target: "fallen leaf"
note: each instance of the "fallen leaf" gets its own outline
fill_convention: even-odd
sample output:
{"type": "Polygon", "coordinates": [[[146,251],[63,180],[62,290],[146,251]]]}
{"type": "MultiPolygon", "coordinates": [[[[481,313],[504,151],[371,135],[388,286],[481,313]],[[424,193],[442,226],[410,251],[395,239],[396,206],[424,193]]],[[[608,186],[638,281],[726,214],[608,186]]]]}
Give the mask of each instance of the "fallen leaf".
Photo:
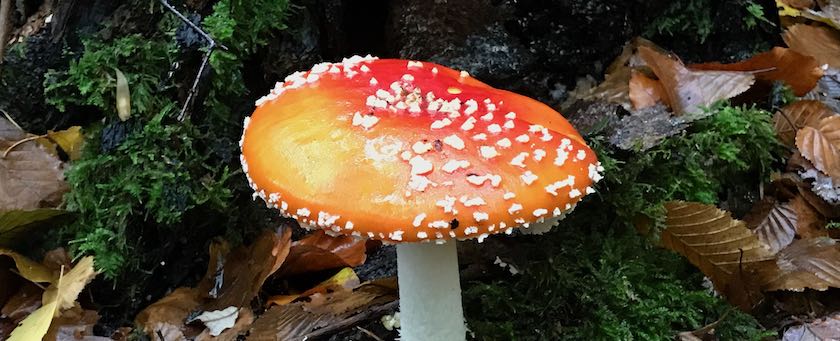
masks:
{"type": "Polygon", "coordinates": [[[821,102],[814,100],[800,100],[784,107],[774,115],[774,128],[780,140],[788,146],[793,146],[795,142],[796,131],[803,127],[809,127],[818,128],[820,121],[824,118],[834,115],[833,111],[821,102]]]}
{"type": "Polygon", "coordinates": [[[782,341],[817,341],[840,340],[840,315],[834,315],[799,325],[791,327],[784,331],[782,341]]]}
{"type": "MultiPolygon", "coordinates": [[[[658,80],[651,79],[642,73],[634,70],[629,81],[629,98],[632,103],[634,108],[638,110],[653,106],[662,101],[667,99],[667,95],[661,84],[658,80]]],[[[663,104],[668,105],[667,101],[663,104]]]]}
{"type": "Polygon", "coordinates": [[[93,328],[100,318],[99,314],[93,310],[85,310],[77,305],[69,309],[62,312],[60,316],[56,317],[52,322],[44,340],[68,341],[81,340],[89,341],[94,335],[93,328]]]}
{"type": "MultiPolygon", "coordinates": [[[[11,149],[5,158],[0,159],[0,211],[17,210],[27,210],[57,206],[67,189],[64,179],[63,165],[61,161],[43,149],[35,140],[21,143],[11,149]]],[[[24,140],[28,136],[7,120],[0,118],[0,149],[7,150],[19,141],[24,140]]]]}
{"type": "Polygon", "coordinates": [[[84,136],[81,131],[81,127],[77,126],[74,126],[67,129],[55,132],[51,130],[47,132],[47,137],[61,148],[68,156],[70,160],[78,160],[81,155],[82,147],[84,143],[84,136]]]}
{"type": "Polygon", "coordinates": [[[0,316],[5,317],[17,322],[23,319],[39,308],[41,304],[43,289],[31,283],[27,283],[22,286],[2,307],[0,310],[0,316]]]}
{"type": "Polygon", "coordinates": [[[196,334],[200,331],[189,331],[184,322],[188,315],[197,308],[200,304],[201,295],[197,289],[193,288],[177,288],[173,292],[142,310],[135,318],[135,322],[151,339],[156,341],[173,340],[182,340],[188,335],[196,334]]]}
{"type": "Polygon", "coordinates": [[[239,315],[240,307],[231,306],[221,310],[211,311],[204,311],[193,319],[196,320],[200,320],[209,330],[209,336],[218,336],[225,330],[234,326],[239,315]]]}
{"type": "Polygon", "coordinates": [[[116,107],[120,121],[127,121],[131,116],[131,111],[130,94],[128,81],[124,74],[119,69],[115,68],[116,78],[116,107]]]}
{"type": "Polygon", "coordinates": [[[803,127],[797,132],[795,142],[797,147],[802,155],[813,164],[815,168],[829,176],[836,181],[840,178],[840,116],[835,115],[821,120],[818,128],[807,126],[803,127]]]}
{"type": "Polygon", "coordinates": [[[248,308],[241,308],[238,313],[238,318],[233,326],[216,336],[211,336],[211,331],[207,329],[194,338],[195,341],[233,341],[238,340],[240,335],[246,333],[254,321],[255,319],[253,312],[248,308]]]}
{"type": "Polygon", "coordinates": [[[681,61],[672,55],[668,55],[648,46],[641,46],[638,50],[639,55],[652,70],[659,79],[667,95],[667,100],[676,114],[693,113],[699,112],[704,107],[709,107],[715,102],[733,97],[747,90],[755,82],[755,77],[751,73],[727,71],[694,71],[687,69],[681,61]]]}
{"type": "Polygon", "coordinates": [[[43,222],[55,217],[67,214],[66,211],[57,209],[43,208],[44,209],[22,210],[13,210],[0,212],[0,247],[8,247],[17,244],[21,239],[25,238],[37,228],[40,227],[38,223],[43,222]]]}
{"type": "Polygon", "coordinates": [[[670,202],[665,204],[667,212],[665,224],[667,228],[661,232],[662,245],[684,256],[710,278],[718,292],[722,293],[730,302],[743,308],[750,308],[757,300],[755,293],[759,289],[748,279],[752,274],[745,268],[751,264],[766,263],[774,264],[773,254],[759,239],[743,222],[733,219],[729,213],[710,205],[688,202],[670,202]]]}
{"type": "Polygon", "coordinates": [[[57,278],[51,270],[45,266],[11,250],[4,249],[0,249],[0,257],[5,256],[11,258],[14,262],[20,276],[34,283],[49,283],[54,282],[57,278]]]}
{"type": "Polygon", "coordinates": [[[614,132],[609,135],[609,142],[613,145],[625,150],[638,151],[644,151],[658,145],[661,141],[670,136],[676,135],[688,127],[690,122],[703,117],[706,114],[692,114],[674,117],[663,104],[659,104],[654,106],[632,112],[632,113],[621,118],[614,128],[614,132]]]}
{"type": "Polygon", "coordinates": [[[791,49],[782,47],[775,47],[769,51],[758,54],[749,59],[740,62],[728,64],[714,63],[693,64],[688,67],[693,70],[724,71],[732,71],[753,72],[758,80],[770,82],[777,81],[782,81],[790,86],[794,93],[798,96],[802,96],[814,88],[819,80],[823,75],[823,70],[815,58],[801,54],[791,49]]]}
{"type": "Polygon", "coordinates": [[[323,230],[318,230],[291,244],[288,258],[278,272],[279,276],[286,276],[336,268],[357,266],[363,264],[366,258],[365,240],[345,235],[335,237],[327,235],[323,230]]]}
{"type": "Polygon", "coordinates": [[[365,283],[353,290],[341,290],[321,295],[319,294],[309,302],[300,302],[279,306],[272,306],[263,315],[256,319],[250,329],[248,340],[276,340],[299,341],[325,336],[369,318],[375,318],[377,313],[382,313],[397,308],[397,290],[394,278],[390,279],[365,283]]]}
{"type": "Polygon", "coordinates": [[[790,244],[793,240],[795,236],[798,222],[797,214],[790,203],[783,203],[785,204],[776,203],[761,222],[753,231],[758,237],[759,241],[770,248],[770,252],[775,254],[790,244]]]}
{"type": "Polygon", "coordinates": [[[317,293],[324,294],[331,290],[350,289],[360,286],[360,280],[352,268],[344,268],[336,274],[328,279],[320,283],[314,287],[300,294],[278,295],[267,298],[265,306],[276,305],[283,305],[288,304],[302,297],[308,297],[317,293]]]}
{"type": "Polygon", "coordinates": [[[801,54],[814,57],[819,64],[827,64],[835,68],[840,68],[840,33],[831,29],[823,27],[801,24],[797,24],[787,28],[787,29],[782,35],[785,42],[791,49],[801,54]]]}
{"type": "Polygon", "coordinates": [[[801,291],[805,289],[826,290],[830,287],[840,288],[840,249],[835,241],[830,238],[797,239],[792,244],[778,253],[774,267],[768,267],[766,263],[760,274],[755,278],[763,283],[762,289],[766,291],[775,291],[784,290],[801,291]]]}
{"type": "Polygon", "coordinates": [[[805,199],[803,195],[797,196],[789,202],[790,208],[794,211],[797,218],[795,228],[796,236],[802,239],[807,239],[811,238],[824,237],[828,236],[828,234],[824,227],[826,223],[821,214],[805,199]]]}
{"type": "Polygon", "coordinates": [[[77,297],[88,283],[95,277],[97,273],[94,268],[94,258],[90,256],[83,258],[76,263],[70,271],[63,275],[58,282],[51,285],[44,292],[42,302],[58,302],[58,309],[62,310],[72,308],[77,297]]]}
{"type": "Polygon", "coordinates": [[[78,296],[86,284],[90,282],[96,274],[94,267],[93,257],[84,257],[71,269],[57,279],[55,283],[51,284],[43,294],[42,306],[22,321],[19,326],[12,331],[9,341],[41,340],[48,331],[52,322],[61,310],[73,307],[78,296]]]}
{"type": "Polygon", "coordinates": [[[816,87],[808,93],[803,96],[802,99],[807,99],[816,100],[821,102],[828,107],[835,113],[840,112],[840,90],[840,70],[829,67],[824,72],[823,77],[818,82],[816,87]]]}
{"type": "Polygon", "coordinates": [[[820,9],[819,11],[808,8],[803,10],[801,14],[804,17],[813,20],[825,23],[836,29],[840,29],[840,4],[835,0],[820,0],[820,9]]]}
{"type": "Polygon", "coordinates": [[[206,311],[221,310],[232,306],[237,307],[246,307],[257,294],[267,278],[277,270],[286,259],[290,252],[291,240],[291,228],[282,228],[280,232],[265,231],[248,247],[239,247],[230,252],[225,261],[222,287],[219,291],[218,298],[202,305],[201,310],[206,311]]]}
{"type": "Polygon", "coordinates": [[[777,0],[777,3],[781,2],[781,3],[794,8],[799,9],[811,8],[814,4],[814,0],[777,0]]]}

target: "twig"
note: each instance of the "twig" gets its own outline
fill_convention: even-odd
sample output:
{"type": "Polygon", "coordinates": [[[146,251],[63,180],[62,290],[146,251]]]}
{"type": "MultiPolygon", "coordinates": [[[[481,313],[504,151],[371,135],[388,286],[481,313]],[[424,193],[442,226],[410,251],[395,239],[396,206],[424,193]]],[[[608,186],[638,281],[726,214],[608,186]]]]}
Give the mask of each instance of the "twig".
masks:
{"type": "Polygon", "coordinates": [[[0,64],[2,64],[4,58],[6,47],[8,40],[9,33],[11,29],[11,20],[10,20],[12,11],[11,10],[12,0],[0,0],[0,64]]]}
{"type": "Polygon", "coordinates": [[[45,138],[49,135],[45,134],[43,135],[35,135],[27,137],[16,142],[9,147],[5,150],[2,156],[4,160],[12,150],[16,147],[26,142],[36,140],[40,138],[45,138]]]}
{"type": "Polygon", "coordinates": [[[372,332],[360,326],[355,327],[363,333],[378,341],[385,341],[382,339],[372,332]]]}
{"type": "Polygon", "coordinates": [[[225,51],[229,50],[225,45],[219,44],[206,32],[195,24],[165,0],[159,0],[161,4],[174,14],[190,27],[197,32],[207,41],[208,45],[197,74],[185,100],[181,110],[177,118],[179,121],[183,121],[188,118],[187,111],[191,106],[197,94],[198,85],[201,79],[210,57],[215,48],[220,48],[225,51]]]}

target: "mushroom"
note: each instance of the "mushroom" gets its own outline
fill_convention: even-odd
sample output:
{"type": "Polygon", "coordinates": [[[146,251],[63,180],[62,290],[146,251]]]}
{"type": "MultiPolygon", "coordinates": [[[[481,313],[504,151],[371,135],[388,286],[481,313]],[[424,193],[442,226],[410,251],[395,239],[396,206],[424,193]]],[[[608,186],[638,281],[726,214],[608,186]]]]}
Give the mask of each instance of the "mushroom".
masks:
{"type": "Polygon", "coordinates": [[[465,72],[426,62],[354,56],[339,63],[319,63],[306,72],[296,72],[275,86],[268,95],[257,100],[255,113],[244,121],[241,162],[255,196],[309,228],[321,228],[334,235],[343,234],[397,244],[402,340],[464,340],[465,334],[455,242],[446,241],[477,238],[479,243],[492,234],[511,233],[514,228],[554,222],[594,189],[590,186],[601,178],[602,166],[574,128],[556,111],[533,99],[486,85],[465,72]]]}

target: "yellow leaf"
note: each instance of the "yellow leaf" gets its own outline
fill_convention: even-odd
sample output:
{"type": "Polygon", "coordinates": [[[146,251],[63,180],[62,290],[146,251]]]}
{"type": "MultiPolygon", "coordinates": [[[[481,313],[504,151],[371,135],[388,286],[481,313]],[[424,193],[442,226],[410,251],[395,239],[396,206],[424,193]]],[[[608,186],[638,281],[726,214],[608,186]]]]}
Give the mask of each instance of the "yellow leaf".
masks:
{"type": "Polygon", "coordinates": [[[130,93],[128,81],[124,74],[120,70],[115,68],[117,84],[116,82],[116,104],[118,115],[121,121],[125,121],[129,119],[131,115],[130,93]]]}
{"type": "Polygon", "coordinates": [[[52,283],[55,279],[53,273],[50,269],[41,264],[31,260],[13,251],[5,249],[0,249],[0,256],[5,256],[9,257],[14,261],[20,275],[24,278],[32,282],[39,283],[52,283]]]}
{"type": "Polygon", "coordinates": [[[328,279],[320,283],[314,287],[300,294],[278,295],[269,297],[266,303],[266,306],[275,305],[283,305],[288,304],[302,297],[307,297],[317,293],[326,293],[330,290],[336,290],[342,288],[350,290],[360,285],[360,279],[351,267],[346,267],[328,279]]]}
{"type": "Polygon", "coordinates": [[[66,211],[55,209],[45,209],[25,210],[13,210],[0,212],[0,247],[9,247],[14,244],[19,240],[26,238],[28,233],[32,233],[34,229],[43,226],[40,223],[57,216],[67,214],[66,211]]]}
{"type": "Polygon", "coordinates": [[[781,0],[776,0],[776,5],[779,12],[779,16],[782,16],[797,17],[801,15],[801,11],[788,5],[781,0]]]}
{"type": "Polygon", "coordinates": [[[12,331],[9,341],[20,341],[41,340],[48,331],[54,317],[58,316],[61,309],[67,309],[73,307],[76,299],[83,288],[96,274],[93,267],[93,257],[86,257],[81,260],[68,272],[63,276],[59,277],[57,282],[48,287],[42,298],[43,306],[35,311],[22,321],[20,325],[12,331]]]}
{"type": "Polygon", "coordinates": [[[8,341],[29,341],[42,340],[42,339],[49,329],[53,318],[58,311],[58,302],[51,302],[44,305],[32,313],[21,322],[12,332],[8,341]]]}
{"type": "Polygon", "coordinates": [[[94,262],[93,257],[88,256],[83,258],[68,272],[60,279],[58,283],[52,285],[44,292],[42,302],[57,302],[59,305],[59,309],[67,309],[72,307],[77,297],[88,283],[95,277],[97,273],[94,268],[94,262]]]}
{"type": "Polygon", "coordinates": [[[58,145],[69,156],[70,160],[77,160],[80,156],[82,147],[84,143],[84,137],[79,126],[74,126],[58,132],[50,131],[47,133],[48,137],[58,145]]]}

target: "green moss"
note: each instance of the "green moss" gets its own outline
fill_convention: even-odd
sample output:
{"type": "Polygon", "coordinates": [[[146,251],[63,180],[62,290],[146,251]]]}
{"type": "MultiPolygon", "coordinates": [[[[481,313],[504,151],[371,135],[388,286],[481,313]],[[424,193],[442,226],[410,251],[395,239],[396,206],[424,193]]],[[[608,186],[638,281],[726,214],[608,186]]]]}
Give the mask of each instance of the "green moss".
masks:
{"type": "MultiPolygon", "coordinates": [[[[678,0],[672,2],[645,27],[644,32],[646,36],[664,35],[673,37],[678,36],[696,37],[697,42],[702,43],[717,30],[721,24],[715,20],[720,3],[712,0],[678,0]]],[[[765,16],[762,6],[750,0],[726,0],[732,2],[734,7],[743,9],[741,17],[741,27],[750,30],[755,28],[759,22],[771,23],[765,16]]]]}
{"type": "Polygon", "coordinates": [[[600,184],[605,201],[625,221],[632,222],[641,215],[656,221],[661,219],[663,212],[662,204],[667,201],[678,199],[714,204],[729,196],[744,196],[761,181],[768,181],[772,164],[781,159],[783,149],[777,140],[772,125],[772,116],[769,112],[755,108],[717,105],[709,109],[710,116],[696,122],[685,132],[667,139],[659,145],[647,151],[630,155],[605,148],[601,137],[592,138],[592,143],[606,169],[605,183],[600,184]]]}
{"type": "Polygon", "coordinates": [[[73,235],[71,245],[76,253],[95,254],[99,268],[108,276],[115,276],[127,265],[136,266],[142,258],[132,244],[141,224],[157,226],[163,233],[175,232],[184,213],[201,205],[222,210],[230,196],[227,183],[230,174],[226,166],[213,163],[210,153],[196,142],[207,140],[205,136],[189,122],[180,124],[163,124],[163,118],[172,113],[174,106],[169,106],[146,124],[130,131],[122,142],[113,150],[104,152],[101,143],[101,132],[93,133],[94,139],[89,139],[83,158],[75,162],[66,175],[72,189],[66,197],[69,210],[78,212],[80,218],[70,229],[73,235]],[[125,264],[132,259],[136,264],[125,264]]]}
{"type": "MultiPolygon", "coordinates": [[[[696,329],[715,321],[731,308],[723,301],[714,297],[701,285],[702,277],[688,264],[675,254],[651,247],[648,241],[629,230],[600,230],[601,225],[591,228],[568,227],[564,224],[559,230],[543,237],[535,247],[529,247],[528,259],[536,260],[524,268],[523,274],[487,283],[469,283],[464,294],[466,314],[469,327],[478,340],[671,340],[677,333],[696,329]]],[[[717,334],[724,340],[756,340],[766,335],[756,321],[747,315],[733,310],[718,328],[717,334]]],[[[570,225],[592,223],[591,215],[570,225]]]]}
{"type": "MultiPolygon", "coordinates": [[[[72,60],[67,70],[49,72],[44,83],[48,102],[63,110],[68,106],[85,106],[101,112],[107,124],[87,129],[88,142],[81,159],[73,163],[66,176],[71,189],[67,197],[68,209],[79,213],[79,221],[63,230],[62,237],[69,240],[75,255],[91,254],[96,256],[98,266],[110,279],[156,267],[164,255],[156,254],[194,227],[185,220],[190,212],[200,212],[205,216],[233,216],[231,169],[238,169],[236,141],[241,133],[241,119],[250,105],[242,77],[245,62],[279,30],[285,28],[283,21],[289,6],[286,0],[224,0],[217,2],[203,23],[209,34],[229,50],[215,49],[210,60],[210,74],[203,79],[211,85],[203,88],[203,102],[193,106],[191,119],[184,122],[174,121],[184,96],[174,86],[191,85],[196,70],[182,74],[170,69],[175,64],[191,65],[183,59],[196,57],[196,53],[178,45],[176,33],[183,23],[157,3],[148,8],[149,2],[133,1],[135,11],[151,10],[159,19],[156,29],[143,34],[107,34],[94,34],[84,40],[84,51],[78,55],[69,54],[72,60]],[[123,123],[115,121],[115,67],[127,76],[131,93],[132,119],[123,123]]],[[[216,231],[225,231],[227,221],[199,222],[216,231]]]]}

